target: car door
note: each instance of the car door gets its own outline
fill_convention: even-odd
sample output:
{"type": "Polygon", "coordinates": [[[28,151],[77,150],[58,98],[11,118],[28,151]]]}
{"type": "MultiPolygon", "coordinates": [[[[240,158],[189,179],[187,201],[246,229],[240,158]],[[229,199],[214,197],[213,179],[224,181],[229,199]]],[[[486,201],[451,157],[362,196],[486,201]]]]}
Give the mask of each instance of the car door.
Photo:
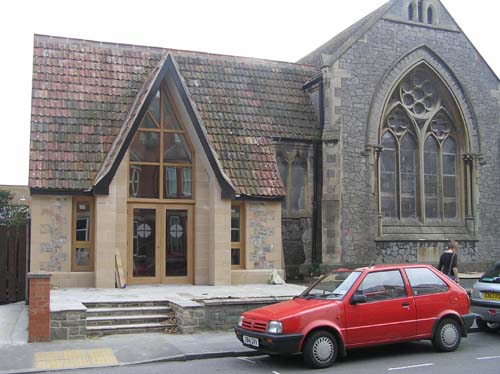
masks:
{"type": "Polygon", "coordinates": [[[414,297],[417,314],[416,318],[417,322],[417,334],[421,336],[430,336],[436,320],[440,312],[448,310],[452,308],[454,303],[458,302],[458,298],[455,298],[450,294],[448,285],[437,275],[430,269],[423,267],[421,268],[411,268],[405,269],[410,285],[414,297]]]}
{"type": "Polygon", "coordinates": [[[387,270],[368,273],[354,292],[367,298],[365,302],[353,304],[347,300],[346,307],[346,329],[348,346],[357,346],[394,341],[414,336],[416,332],[416,311],[413,298],[408,295],[402,275],[399,270],[387,270]]]}

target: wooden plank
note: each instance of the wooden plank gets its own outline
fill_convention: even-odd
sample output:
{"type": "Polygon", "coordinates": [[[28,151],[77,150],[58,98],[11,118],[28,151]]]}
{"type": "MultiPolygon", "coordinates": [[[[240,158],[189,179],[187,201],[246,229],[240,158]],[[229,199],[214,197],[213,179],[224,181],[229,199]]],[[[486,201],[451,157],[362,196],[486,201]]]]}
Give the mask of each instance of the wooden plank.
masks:
{"type": "Polygon", "coordinates": [[[123,269],[120,252],[119,249],[115,249],[115,258],[116,274],[117,286],[120,288],[125,288],[126,286],[126,282],[123,269]]]}
{"type": "Polygon", "coordinates": [[[25,291],[26,269],[26,261],[25,263],[26,255],[26,226],[25,225],[18,227],[17,242],[16,269],[16,301],[21,301],[25,299],[25,291]]]}
{"type": "Polygon", "coordinates": [[[16,302],[16,270],[15,263],[17,251],[16,244],[17,244],[16,231],[16,227],[10,227],[8,231],[7,240],[7,247],[8,251],[7,258],[7,278],[8,282],[7,289],[7,298],[9,302],[16,302]]]}
{"type": "Polygon", "coordinates": [[[7,237],[6,239],[7,231],[7,227],[3,226],[0,226],[0,303],[6,302],[7,300],[6,277],[7,279],[7,237]]]}
{"type": "Polygon", "coordinates": [[[0,302],[17,302],[25,299],[26,271],[26,226],[14,227],[0,226],[0,302]]]}

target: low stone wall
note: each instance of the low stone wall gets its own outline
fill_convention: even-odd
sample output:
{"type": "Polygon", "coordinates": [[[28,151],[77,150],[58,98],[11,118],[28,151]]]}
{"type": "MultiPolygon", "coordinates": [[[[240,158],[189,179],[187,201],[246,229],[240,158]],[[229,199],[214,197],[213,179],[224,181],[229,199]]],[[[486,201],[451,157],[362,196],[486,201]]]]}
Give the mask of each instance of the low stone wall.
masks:
{"type": "Polygon", "coordinates": [[[240,314],[246,311],[283,301],[288,300],[290,297],[270,297],[268,298],[255,298],[243,299],[229,298],[196,300],[192,305],[181,306],[173,303],[170,305],[176,314],[179,332],[186,334],[203,331],[226,330],[231,329],[237,324],[240,314]]]}
{"type": "MultiPolygon", "coordinates": [[[[262,298],[226,298],[206,299],[190,301],[181,305],[174,302],[169,302],[170,306],[174,311],[176,316],[179,333],[188,334],[204,331],[227,330],[231,329],[237,324],[240,314],[246,311],[283,301],[291,299],[288,297],[264,297],[262,298]]],[[[87,332],[86,309],[78,310],[56,311],[51,313],[50,331],[51,335],[51,340],[64,340],[87,339],[87,332]]]]}
{"type": "MultiPolygon", "coordinates": [[[[415,242],[411,241],[405,242],[382,242],[377,242],[377,263],[425,263],[434,265],[438,264],[440,255],[446,248],[448,241],[421,241],[415,242]]],[[[460,241],[458,254],[459,272],[484,271],[494,262],[494,259],[490,259],[480,255],[477,250],[475,241],[460,241]]]]}
{"type": "Polygon", "coordinates": [[[79,311],[60,311],[51,313],[50,331],[51,335],[51,340],[65,340],[86,339],[87,335],[86,334],[87,323],[86,318],[86,312],[84,309],[79,311]]]}

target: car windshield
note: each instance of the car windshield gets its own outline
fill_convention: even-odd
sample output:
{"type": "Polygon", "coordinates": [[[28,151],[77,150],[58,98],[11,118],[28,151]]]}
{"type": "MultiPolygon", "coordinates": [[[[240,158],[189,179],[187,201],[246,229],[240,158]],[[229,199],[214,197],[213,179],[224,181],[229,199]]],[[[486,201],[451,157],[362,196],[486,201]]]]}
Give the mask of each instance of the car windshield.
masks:
{"type": "Polygon", "coordinates": [[[494,283],[500,283],[500,263],[496,263],[495,266],[483,274],[483,275],[480,279],[481,282],[494,283]]]}
{"type": "Polygon", "coordinates": [[[361,274],[359,271],[343,270],[337,270],[327,274],[322,277],[314,284],[302,293],[299,297],[308,298],[320,298],[341,300],[349,290],[361,274]]]}

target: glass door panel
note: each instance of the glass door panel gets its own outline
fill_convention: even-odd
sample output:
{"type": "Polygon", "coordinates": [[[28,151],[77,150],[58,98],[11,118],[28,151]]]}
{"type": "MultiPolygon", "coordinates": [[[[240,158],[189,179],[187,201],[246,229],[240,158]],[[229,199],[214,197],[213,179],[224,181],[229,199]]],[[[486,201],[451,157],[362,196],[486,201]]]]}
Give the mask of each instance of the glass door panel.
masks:
{"type": "Polygon", "coordinates": [[[188,210],[166,210],[166,230],[165,235],[166,239],[165,246],[165,277],[184,277],[188,276],[188,235],[189,231],[188,224],[188,210]]]}
{"type": "Polygon", "coordinates": [[[156,209],[137,209],[133,209],[132,247],[133,277],[156,277],[156,242],[157,238],[156,231],[156,209]]]}

